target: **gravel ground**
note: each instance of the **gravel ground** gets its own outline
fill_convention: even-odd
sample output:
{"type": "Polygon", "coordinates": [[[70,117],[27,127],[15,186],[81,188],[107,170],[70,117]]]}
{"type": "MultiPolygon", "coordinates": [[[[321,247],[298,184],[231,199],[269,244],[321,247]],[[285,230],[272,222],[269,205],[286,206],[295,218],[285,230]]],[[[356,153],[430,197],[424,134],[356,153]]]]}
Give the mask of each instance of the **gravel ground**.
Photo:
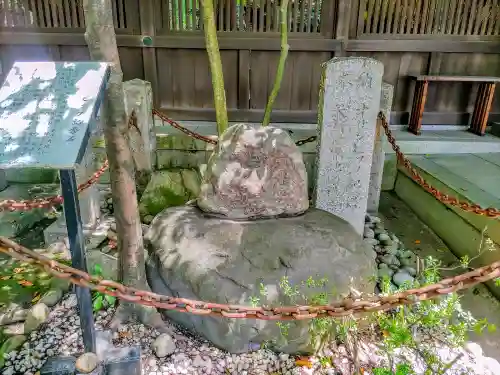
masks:
{"type": "MultiPolygon", "coordinates": [[[[139,345],[142,351],[142,375],[202,374],[221,375],[233,374],[244,375],[276,374],[295,375],[352,375],[351,357],[344,346],[326,348],[320,358],[330,358],[335,368],[321,366],[319,358],[311,358],[312,368],[297,367],[293,357],[261,349],[244,354],[232,355],[215,348],[205,341],[189,334],[171,325],[173,334],[167,335],[139,324],[126,324],[118,332],[112,333],[105,329],[115,311],[111,309],[96,314],[96,328],[98,332],[98,356],[111,348],[139,345]]],[[[80,324],[76,308],[76,298],[74,294],[69,294],[52,309],[46,322],[35,332],[31,333],[28,339],[18,351],[7,354],[3,375],[34,375],[50,355],[76,355],[84,351],[80,331],[80,324]]],[[[368,217],[366,221],[365,235],[376,251],[379,275],[390,275],[395,286],[414,277],[415,252],[408,249],[394,234],[388,232],[378,217],[368,217]]],[[[500,375],[500,365],[495,359],[484,356],[481,347],[471,342],[463,349],[451,349],[435,343],[436,352],[443,361],[449,361],[460,355],[459,359],[446,374],[455,375],[500,375]]],[[[367,369],[384,362],[383,354],[378,353],[377,342],[372,338],[364,337],[358,345],[360,364],[367,369]]],[[[423,374],[425,369],[415,353],[400,352],[401,356],[406,358],[416,366],[419,374],[423,374]]],[[[434,341],[436,337],[435,333],[415,331],[424,342],[434,341]]]]}

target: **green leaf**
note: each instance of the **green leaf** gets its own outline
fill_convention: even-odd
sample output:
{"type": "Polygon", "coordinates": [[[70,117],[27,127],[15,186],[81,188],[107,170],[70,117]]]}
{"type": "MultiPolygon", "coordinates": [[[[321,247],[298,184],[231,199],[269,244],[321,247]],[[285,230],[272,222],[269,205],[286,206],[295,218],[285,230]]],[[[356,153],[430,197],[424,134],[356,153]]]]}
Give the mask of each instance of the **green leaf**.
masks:
{"type": "Polygon", "coordinates": [[[112,307],[116,304],[116,297],[108,295],[105,295],[105,299],[108,305],[112,307]]]}
{"type": "Polygon", "coordinates": [[[93,308],[94,312],[99,311],[103,308],[103,300],[104,300],[102,295],[98,295],[93,302],[93,308]]]}
{"type": "Polygon", "coordinates": [[[102,268],[102,266],[100,264],[96,264],[94,267],[94,274],[97,276],[101,276],[103,271],[102,268]]]}

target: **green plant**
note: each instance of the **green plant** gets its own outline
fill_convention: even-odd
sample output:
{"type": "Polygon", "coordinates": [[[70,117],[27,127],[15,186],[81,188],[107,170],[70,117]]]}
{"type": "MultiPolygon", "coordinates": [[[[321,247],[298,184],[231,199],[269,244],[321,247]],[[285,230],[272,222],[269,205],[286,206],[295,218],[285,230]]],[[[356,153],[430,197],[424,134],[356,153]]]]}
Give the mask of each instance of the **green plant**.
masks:
{"type": "MultiPolygon", "coordinates": [[[[107,308],[114,307],[116,303],[116,297],[105,294],[97,291],[93,291],[92,293],[93,311],[96,312],[107,308]]],[[[93,271],[92,276],[100,278],[103,276],[102,267],[100,264],[95,264],[93,271]]]]}

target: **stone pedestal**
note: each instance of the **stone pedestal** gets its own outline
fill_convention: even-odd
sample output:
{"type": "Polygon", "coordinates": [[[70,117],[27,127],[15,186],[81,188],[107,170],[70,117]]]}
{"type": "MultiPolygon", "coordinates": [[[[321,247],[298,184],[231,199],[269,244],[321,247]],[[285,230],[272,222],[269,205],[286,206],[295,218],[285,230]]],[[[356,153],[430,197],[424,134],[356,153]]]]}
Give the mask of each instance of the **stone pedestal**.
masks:
{"type": "Polygon", "coordinates": [[[154,131],[154,122],[152,112],[152,90],[149,82],[138,79],[135,79],[130,81],[124,82],[125,101],[127,114],[129,116],[134,109],[137,117],[137,128],[130,129],[130,145],[136,168],[139,173],[152,173],[155,162],[155,147],[156,137],[154,131]]]}
{"type": "Polygon", "coordinates": [[[7,182],[5,171],[1,170],[0,171],[0,191],[4,190],[8,185],[7,182]]]}
{"type": "MultiPolygon", "coordinates": [[[[94,184],[83,191],[78,195],[81,216],[84,232],[91,231],[97,225],[100,215],[100,194],[96,184],[94,184]]],[[[66,225],[64,213],[59,219],[44,230],[44,239],[46,245],[65,239],[67,235],[66,225]]],[[[76,175],[78,184],[85,182],[96,172],[94,166],[92,151],[92,147],[90,144],[80,164],[76,170],[76,175]]]]}
{"type": "MultiPolygon", "coordinates": [[[[371,213],[375,213],[378,211],[385,158],[384,146],[387,142],[386,136],[382,127],[377,120],[377,122],[372,164],[370,177],[370,181],[368,197],[368,203],[367,210],[371,213]]],[[[380,109],[385,115],[388,122],[390,123],[390,119],[393,97],[393,86],[384,82],[382,86],[380,104],[380,109]]]]}
{"type": "Polygon", "coordinates": [[[367,207],[375,134],[376,120],[380,105],[383,68],[383,64],[370,58],[354,57],[356,58],[335,58],[324,64],[324,68],[321,85],[318,126],[319,130],[318,150],[316,160],[316,185],[313,197],[315,206],[343,218],[353,226],[358,234],[362,235],[367,207]]]}

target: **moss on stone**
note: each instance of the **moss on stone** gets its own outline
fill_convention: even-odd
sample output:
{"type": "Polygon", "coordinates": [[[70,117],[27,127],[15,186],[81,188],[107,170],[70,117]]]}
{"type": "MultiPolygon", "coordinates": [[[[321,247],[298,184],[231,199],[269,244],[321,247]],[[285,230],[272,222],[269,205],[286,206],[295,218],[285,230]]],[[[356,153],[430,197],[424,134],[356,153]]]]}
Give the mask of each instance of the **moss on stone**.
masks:
{"type": "Polygon", "coordinates": [[[185,204],[189,200],[195,197],[199,187],[199,179],[195,170],[168,170],[154,173],[151,178],[141,198],[139,207],[141,218],[150,215],[155,216],[166,208],[185,204]]]}

